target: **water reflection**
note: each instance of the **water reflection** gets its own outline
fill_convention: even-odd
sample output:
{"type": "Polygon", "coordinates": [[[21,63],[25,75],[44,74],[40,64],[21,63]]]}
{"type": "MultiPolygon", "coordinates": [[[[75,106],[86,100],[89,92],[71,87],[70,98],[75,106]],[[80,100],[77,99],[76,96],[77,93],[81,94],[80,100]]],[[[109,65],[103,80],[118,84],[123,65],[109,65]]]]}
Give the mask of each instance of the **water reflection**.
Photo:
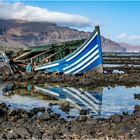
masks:
{"type": "Polygon", "coordinates": [[[34,107],[42,107],[42,106],[46,108],[50,107],[50,102],[51,104],[51,108],[57,113],[58,113],[63,116],[78,116],[81,109],[83,109],[87,110],[88,114],[88,115],[92,116],[103,117],[108,117],[116,113],[120,113],[125,112],[132,113],[135,105],[140,105],[140,101],[133,98],[135,93],[139,93],[140,89],[140,87],[134,87],[128,88],[123,86],[109,87],[111,88],[105,87],[100,87],[92,90],[72,87],[66,87],[58,85],[50,85],[46,84],[42,85],[32,85],[28,83],[18,83],[14,85],[14,90],[10,91],[10,90],[3,93],[2,89],[7,85],[1,85],[0,92],[0,102],[4,102],[11,105],[14,108],[23,108],[29,110],[33,108],[34,107]],[[67,112],[62,111],[60,107],[64,102],[69,102],[70,104],[70,110],[71,111],[67,112]]]}
{"type": "Polygon", "coordinates": [[[90,115],[91,114],[96,115],[100,115],[101,111],[102,96],[103,88],[97,88],[91,91],[87,91],[82,89],[82,88],[67,87],[55,86],[47,86],[47,88],[43,87],[35,86],[35,88],[38,92],[38,90],[44,92],[53,96],[57,96],[57,98],[70,102],[72,106],[80,110],[82,109],[86,109],[90,115]]]}
{"type": "MultiPolygon", "coordinates": [[[[79,111],[83,109],[87,110],[88,114],[91,115],[98,116],[102,113],[101,112],[102,94],[103,88],[98,88],[91,91],[83,90],[82,88],[66,87],[55,85],[51,86],[47,84],[41,85],[33,85],[26,83],[16,83],[15,87],[14,85],[14,90],[10,91],[3,92],[0,98],[0,102],[7,102],[5,103],[10,104],[14,107],[21,107],[27,109],[28,109],[39,106],[42,104],[42,106],[48,107],[48,104],[51,103],[60,105],[65,102],[69,102],[72,109],[71,110],[75,113],[77,112],[79,115],[79,111]]],[[[68,113],[72,114],[71,112],[68,113]]]]}

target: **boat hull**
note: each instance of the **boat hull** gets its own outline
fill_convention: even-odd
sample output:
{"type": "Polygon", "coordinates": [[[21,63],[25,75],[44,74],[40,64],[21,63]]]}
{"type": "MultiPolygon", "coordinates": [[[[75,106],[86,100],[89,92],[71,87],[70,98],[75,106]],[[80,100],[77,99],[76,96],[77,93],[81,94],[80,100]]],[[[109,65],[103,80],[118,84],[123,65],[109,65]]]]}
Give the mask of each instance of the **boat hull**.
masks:
{"type": "Polygon", "coordinates": [[[53,62],[44,64],[36,67],[35,69],[36,71],[40,70],[44,70],[46,73],[55,72],[62,72],[66,74],[82,74],[90,70],[91,69],[93,69],[98,72],[101,73],[103,72],[102,63],[102,51],[101,47],[100,34],[99,27],[95,27],[95,29],[94,31],[84,44],[79,48],[76,51],[60,60],[53,62]]]}

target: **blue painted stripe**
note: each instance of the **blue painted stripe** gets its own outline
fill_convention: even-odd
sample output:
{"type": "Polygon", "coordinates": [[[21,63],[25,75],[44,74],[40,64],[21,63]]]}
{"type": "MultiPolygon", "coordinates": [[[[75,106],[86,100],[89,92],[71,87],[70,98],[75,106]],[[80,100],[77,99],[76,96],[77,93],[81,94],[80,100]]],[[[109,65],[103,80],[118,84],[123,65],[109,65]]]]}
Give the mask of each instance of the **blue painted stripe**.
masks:
{"type": "Polygon", "coordinates": [[[93,40],[96,40],[96,38],[98,34],[96,33],[91,39],[88,43],[87,41],[88,45],[86,45],[86,47],[82,45],[83,46],[81,47],[85,49],[81,49],[77,48],[79,49],[75,52],[74,51],[74,55],[77,54],[78,54],[80,55],[76,58],[72,59],[71,60],[70,62],[66,62],[66,59],[70,57],[71,58],[70,56],[73,54],[69,54],[71,55],[65,57],[62,59],[55,62],[53,62],[49,64],[48,63],[43,65],[38,66],[35,70],[40,70],[50,68],[56,66],[57,66],[58,70],[59,72],[59,70],[58,66],[63,67],[61,66],[65,67],[64,66],[72,64],[75,60],[79,59],[79,57],[80,57],[90,50],[89,46],[92,46],[89,44],[93,43],[91,44],[95,46],[95,44],[98,44],[93,40]],[[81,52],[83,53],[81,53],[79,54],[80,51],[81,52]],[[86,51],[84,52],[81,51],[86,51]]]}
{"type": "Polygon", "coordinates": [[[35,69],[38,70],[46,69],[46,72],[56,72],[54,71],[61,72],[65,72],[63,73],[67,74],[71,73],[69,74],[83,73],[88,70],[101,64],[102,64],[102,53],[100,41],[100,37],[97,32],[91,37],[91,39],[87,42],[83,44],[82,47],[73,53],[62,59],[61,60],[40,66],[39,66],[35,69]]]}
{"type": "Polygon", "coordinates": [[[91,38],[89,42],[87,42],[87,43],[84,47],[83,45],[83,49],[82,47],[77,53],[74,53],[76,54],[66,60],[67,61],[69,61],[75,57],[79,54],[90,44],[92,40],[94,40],[98,33],[96,32],[94,36],[91,38]]]}
{"type": "Polygon", "coordinates": [[[69,73],[70,73],[82,67],[90,60],[96,56],[99,52],[98,48],[94,53],[90,55],[85,59],[83,60],[85,61],[80,62],[76,65],[72,67],[72,68],[65,72],[66,74],[69,73]]]}
{"type": "Polygon", "coordinates": [[[94,63],[96,65],[98,65],[96,61],[99,57],[99,55],[96,55],[95,57],[89,60],[86,64],[82,66],[78,69],[71,73],[75,74],[78,73],[82,73],[82,70],[84,72],[87,68],[88,67],[92,67],[90,66],[94,63]]]}
{"type": "Polygon", "coordinates": [[[82,60],[92,53],[93,53],[93,51],[98,47],[98,43],[96,46],[92,48],[92,49],[79,59],[70,65],[66,67],[63,68],[63,70],[69,69],[71,67],[82,61],[82,60]]]}
{"type": "Polygon", "coordinates": [[[84,73],[84,72],[89,70],[99,65],[100,65],[99,60],[99,55],[98,55],[90,61],[92,61],[92,63],[85,67],[83,68],[85,69],[80,69],[80,70],[73,73],[74,74],[79,73],[80,74],[84,73]],[[95,60],[95,58],[96,58],[96,59],[95,60]]]}
{"type": "Polygon", "coordinates": [[[78,60],[91,50],[93,47],[97,45],[97,41],[96,43],[97,37],[95,37],[95,41],[94,39],[85,50],[77,56],[75,57],[77,58],[73,59],[70,61],[66,63],[59,64],[59,66],[53,67],[49,69],[51,70],[48,69],[49,72],[58,71],[59,72],[63,71],[63,68],[72,64],[76,61],[78,60]]]}

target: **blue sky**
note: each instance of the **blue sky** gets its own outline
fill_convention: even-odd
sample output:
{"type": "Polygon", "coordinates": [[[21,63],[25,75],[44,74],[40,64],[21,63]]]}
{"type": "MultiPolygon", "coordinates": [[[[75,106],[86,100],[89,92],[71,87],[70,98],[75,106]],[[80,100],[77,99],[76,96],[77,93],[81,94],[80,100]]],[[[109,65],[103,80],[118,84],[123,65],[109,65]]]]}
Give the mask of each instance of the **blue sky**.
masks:
{"type": "MultiPolygon", "coordinates": [[[[95,24],[99,24],[101,29],[101,34],[105,36],[106,37],[119,42],[126,42],[137,45],[140,45],[140,17],[139,19],[140,13],[140,1],[89,1],[44,1],[36,1],[22,0],[23,1],[20,1],[26,5],[34,6],[42,8],[46,8],[50,11],[60,12],[70,14],[74,14],[86,17],[88,19],[93,23],[89,26],[78,28],[80,27],[74,27],[81,30],[88,31],[92,31],[95,24]]],[[[14,3],[15,1],[14,2],[11,0],[10,3],[14,3]]]]}

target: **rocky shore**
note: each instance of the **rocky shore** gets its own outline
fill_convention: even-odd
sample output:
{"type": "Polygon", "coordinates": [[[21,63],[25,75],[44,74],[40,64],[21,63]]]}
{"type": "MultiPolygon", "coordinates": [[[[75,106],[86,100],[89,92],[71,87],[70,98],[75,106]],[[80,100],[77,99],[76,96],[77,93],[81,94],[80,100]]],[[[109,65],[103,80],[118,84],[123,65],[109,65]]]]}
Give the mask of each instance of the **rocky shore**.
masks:
{"type": "Polygon", "coordinates": [[[19,73],[12,75],[11,74],[9,70],[6,66],[2,66],[0,70],[0,81],[3,82],[9,81],[16,82],[29,82],[33,84],[41,84],[45,82],[50,83],[61,83],[64,85],[78,86],[82,87],[89,86],[93,87],[102,86],[113,86],[117,85],[130,86],[135,86],[140,85],[140,72],[139,68],[131,67],[127,66],[123,67],[118,67],[122,70],[126,70],[122,73],[113,73],[113,69],[111,68],[105,68],[105,70],[103,74],[96,73],[92,71],[90,71],[82,75],[67,75],[56,73],[49,74],[45,74],[45,73],[40,71],[38,72],[33,72],[29,74],[25,73],[19,73]]]}
{"type": "MultiPolygon", "coordinates": [[[[34,108],[29,111],[22,109],[13,109],[2,102],[0,105],[0,139],[44,139],[108,139],[140,139],[140,106],[136,105],[134,111],[131,115],[127,113],[123,113],[120,115],[116,114],[108,118],[90,118],[87,116],[85,111],[81,111],[79,117],[70,121],[63,118],[58,114],[56,114],[51,108],[51,104],[47,111],[44,107],[38,108],[34,108]]],[[[15,85],[19,85],[16,83],[27,82],[34,84],[41,84],[45,82],[50,83],[57,83],[67,85],[91,88],[101,86],[113,86],[117,85],[132,86],[140,86],[140,72],[134,68],[125,68],[125,72],[120,74],[121,73],[113,73],[111,68],[108,68],[104,74],[99,74],[92,72],[86,73],[83,75],[67,75],[55,73],[47,75],[42,72],[33,72],[29,74],[24,73],[20,74],[16,74],[12,75],[7,67],[3,66],[0,70],[0,82],[11,82],[13,85],[9,86],[10,90],[12,90],[14,84],[15,85]]],[[[139,94],[134,94],[134,98],[139,100],[140,97],[139,94]]],[[[69,108],[65,108],[65,106],[61,106],[61,110],[69,110],[69,108]]]]}
{"type": "Polygon", "coordinates": [[[126,114],[128,113],[124,113],[121,115],[114,115],[107,119],[99,118],[98,119],[92,118],[88,118],[85,114],[83,111],[80,116],[76,119],[71,121],[67,121],[59,116],[59,115],[55,113],[49,107],[46,111],[44,107],[40,108],[34,108],[30,111],[28,112],[22,109],[12,109],[7,106],[3,103],[1,103],[0,106],[0,139],[55,139],[140,139],[140,106],[135,106],[135,110],[132,115],[126,114]]]}

